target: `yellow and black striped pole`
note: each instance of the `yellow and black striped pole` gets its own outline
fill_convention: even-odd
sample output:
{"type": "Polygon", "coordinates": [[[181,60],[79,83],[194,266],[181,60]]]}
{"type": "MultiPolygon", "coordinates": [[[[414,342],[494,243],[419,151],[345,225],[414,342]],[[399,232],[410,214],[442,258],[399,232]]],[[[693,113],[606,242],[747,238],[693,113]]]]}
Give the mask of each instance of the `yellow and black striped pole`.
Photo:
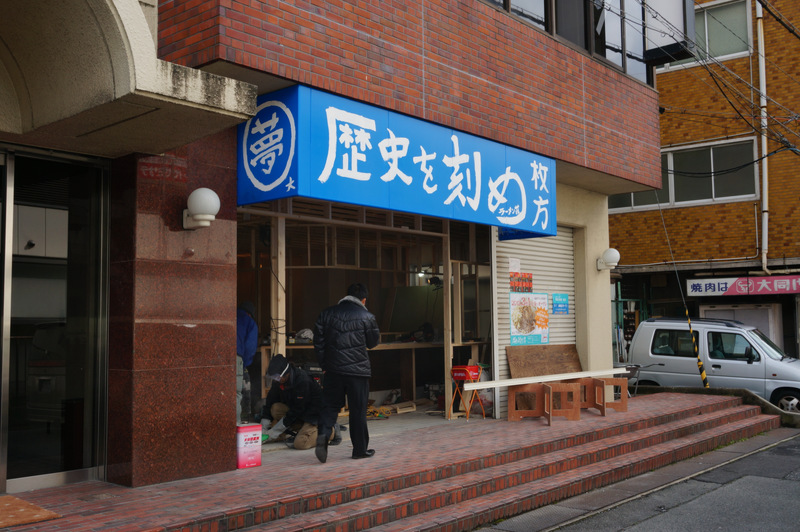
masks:
{"type": "Polygon", "coordinates": [[[693,333],[691,322],[688,311],[688,307],[685,308],[687,321],[689,326],[690,335],[691,337],[695,355],[697,359],[698,368],[703,384],[704,388],[709,388],[709,386],[706,375],[703,362],[699,356],[699,351],[696,339],[693,333]]]}

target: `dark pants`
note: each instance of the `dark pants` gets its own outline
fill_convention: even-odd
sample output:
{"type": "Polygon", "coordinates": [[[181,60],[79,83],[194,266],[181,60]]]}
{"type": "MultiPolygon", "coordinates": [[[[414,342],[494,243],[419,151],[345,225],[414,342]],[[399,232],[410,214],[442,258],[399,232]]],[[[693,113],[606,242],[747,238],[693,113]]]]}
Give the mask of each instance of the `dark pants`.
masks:
{"type": "Polygon", "coordinates": [[[369,388],[369,378],[343,375],[327,372],[323,376],[323,407],[319,424],[319,434],[329,438],[333,427],[337,420],[339,411],[344,407],[346,398],[349,411],[349,432],[354,455],[363,455],[368,448],[369,438],[366,416],[368,404],[369,388]]]}

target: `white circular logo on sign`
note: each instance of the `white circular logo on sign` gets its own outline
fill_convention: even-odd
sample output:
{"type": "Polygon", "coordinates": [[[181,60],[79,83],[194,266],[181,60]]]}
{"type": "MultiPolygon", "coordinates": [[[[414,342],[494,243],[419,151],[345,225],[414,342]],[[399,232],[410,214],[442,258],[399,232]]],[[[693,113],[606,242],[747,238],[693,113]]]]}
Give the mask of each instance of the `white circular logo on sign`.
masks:
{"type": "Polygon", "coordinates": [[[262,191],[270,191],[285,181],[289,173],[293,160],[296,138],[295,122],[290,110],[281,101],[266,101],[258,107],[256,115],[246,123],[242,145],[246,174],[255,188],[262,191]]]}

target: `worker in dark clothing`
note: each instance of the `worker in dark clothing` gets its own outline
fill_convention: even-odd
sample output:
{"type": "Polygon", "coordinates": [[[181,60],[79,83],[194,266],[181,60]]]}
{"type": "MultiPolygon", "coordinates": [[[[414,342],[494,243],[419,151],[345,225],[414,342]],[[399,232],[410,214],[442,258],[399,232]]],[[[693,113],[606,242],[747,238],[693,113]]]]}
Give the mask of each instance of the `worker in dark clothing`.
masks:
{"type": "Polygon", "coordinates": [[[348,295],[332,306],[322,311],[315,324],[313,341],[319,362],[323,370],[323,406],[315,452],[319,461],[325,463],[327,459],[328,438],[346,398],[349,411],[349,426],[351,441],[353,445],[352,459],[369,458],[376,452],[369,448],[369,436],[366,419],[371,371],[368,350],[378,345],[380,333],[375,316],[366,309],[368,288],[359,282],[348,287],[348,295]]]}
{"type": "MultiPolygon", "coordinates": [[[[322,392],[316,381],[305,371],[292,365],[283,355],[277,354],[271,359],[266,373],[273,381],[262,409],[262,425],[268,428],[265,434],[268,438],[265,442],[278,441],[285,441],[288,446],[302,450],[314,447],[318,434],[318,425],[322,402],[322,392]]],[[[330,444],[335,445],[341,442],[338,424],[332,435],[334,439],[330,444]]]]}
{"type": "Polygon", "coordinates": [[[258,328],[255,319],[255,305],[249,301],[244,301],[237,310],[237,318],[236,399],[236,423],[252,423],[251,402],[251,382],[249,373],[247,368],[253,363],[258,347],[258,328]]]}

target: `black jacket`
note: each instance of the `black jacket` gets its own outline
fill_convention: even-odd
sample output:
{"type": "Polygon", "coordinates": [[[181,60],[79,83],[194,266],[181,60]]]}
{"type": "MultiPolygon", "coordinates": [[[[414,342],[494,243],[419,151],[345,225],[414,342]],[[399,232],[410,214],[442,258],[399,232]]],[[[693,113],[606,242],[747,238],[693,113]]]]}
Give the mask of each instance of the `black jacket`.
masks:
{"type": "Polygon", "coordinates": [[[315,380],[303,369],[292,366],[288,369],[289,377],[286,383],[273,382],[267,394],[262,411],[266,419],[271,419],[270,411],[273,404],[279,402],[287,405],[289,409],[285,417],[284,424],[288,427],[298,421],[314,424],[318,424],[322,403],[322,394],[321,389],[315,380]]]}
{"type": "Polygon", "coordinates": [[[371,313],[356,299],[348,296],[335,305],[322,311],[315,324],[314,333],[314,345],[322,370],[343,375],[363,377],[371,377],[371,368],[367,350],[379,345],[380,333],[375,316],[371,313]]]}

